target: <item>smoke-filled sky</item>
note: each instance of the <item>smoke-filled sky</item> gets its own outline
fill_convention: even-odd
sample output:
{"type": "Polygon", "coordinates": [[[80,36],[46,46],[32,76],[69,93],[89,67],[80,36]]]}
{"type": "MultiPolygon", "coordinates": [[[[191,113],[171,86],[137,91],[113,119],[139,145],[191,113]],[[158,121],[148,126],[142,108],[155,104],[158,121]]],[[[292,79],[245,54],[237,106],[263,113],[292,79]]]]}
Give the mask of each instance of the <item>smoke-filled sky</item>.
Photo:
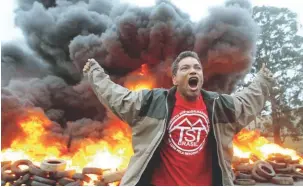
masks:
{"type": "MultiPolygon", "coordinates": [[[[1,22],[0,36],[1,42],[20,38],[23,39],[22,33],[19,29],[14,26],[14,14],[13,9],[17,6],[15,0],[4,0],[0,2],[0,24],[1,22]]],[[[217,0],[205,1],[201,2],[199,6],[197,6],[197,0],[172,0],[172,2],[185,12],[188,13],[193,21],[197,21],[206,15],[207,15],[207,11],[208,7],[219,4],[223,4],[224,0],[217,0]]],[[[256,6],[260,6],[264,5],[280,7],[285,7],[297,13],[298,15],[299,22],[303,24],[303,11],[302,9],[303,5],[303,1],[299,0],[251,0],[252,4],[256,6]]],[[[134,4],[138,6],[150,6],[155,4],[155,0],[122,0],[122,2],[128,2],[134,4]]],[[[299,33],[303,36],[303,27],[299,33]]]]}

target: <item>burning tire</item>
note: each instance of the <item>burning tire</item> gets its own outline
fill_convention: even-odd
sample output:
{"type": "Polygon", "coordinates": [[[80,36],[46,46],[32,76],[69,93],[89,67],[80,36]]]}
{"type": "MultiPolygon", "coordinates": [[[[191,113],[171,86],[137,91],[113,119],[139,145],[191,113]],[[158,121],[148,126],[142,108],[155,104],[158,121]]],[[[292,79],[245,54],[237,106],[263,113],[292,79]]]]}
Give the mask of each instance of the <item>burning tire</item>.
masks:
{"type": "Polygon", "coordinates": [[[102,175],[103,174],[103,170],[101,168],[87,167],[85,168],[83,168],[82,173],[83,174],[89,174],[102,175]]]}
{"type": "Polygon", "coordinates": [[[266,161],[272,165],[274,169],[277,169],[286,168],[287,164],[283,162],[280,162],[269,160],[266,161]]]}
{"type": "Polygon", "coordinates": [[[299,180],[303,180],[303,175],[292,174],[293,178],[295,181],[299,180]]]}
{"type": "Polygon", "coordinates": [[[235,173],[237,179],[252,179],[252,175],[250,174],[238,171],[235,173]]]}
{"type": "Polygon", "coordinates": [[[59,171],[54,173],[53,176],[54,179],[65,178],[65,177],[68,178],[72,178],[72,176],[77,172],[74,170],[68,170],[64,171],[59,171]]]}
{"type": "Polygon", "coordinates": [[[111,172],[113,173],[107,173],[103,175],[101,182],[103,182],[107,184],[108,183],[110,183],[120,181],[125,173],[125,170],[120,170],[122,171],[111,172]]]}
{"type": "Polygon", "coordinates": [[[275,172],[273,168],[270,164],[266,163],[261,163],[256,166],[257,167],[256,169],[256,173],[262,177],[269,179],[270,179],[275,176],[276,173],[275,172]]]}
{"type": "Polygon", "coordinates": [[[259,159],[256,155],[252,154],[250,156],[250,160],[254,161],[255,162],[259,160],[259,159]]]}
{"type": "Polygon", "coordinates": [[[289,163],[290,164],[299,164],[300,160],[298,159],[294,160],[290,160],[289,163]]]}
{"type": "Polygon", "coordinates": [[[2,167],[8,164],[11,164],[11,161],[1,161],[1,167],[2,167]]]}
{"type": "Polygon", "coordinates": [[[251,186],[256,184],[256,181],[252,179],[236,179],[235,182],[235,184],[240,185],[251,186]]]}
{"type": "Polygon", "coordinates": [[[49,186],[51,185],[43,183],[36,181],[32,181],[30,185],[33,186],[49,186]]]}
{"type": "Polygon", "coordinates": [[[19,161],[15,161],[12,165],[11,168],[14,173],[20,175],[24,175],[29,172],[29,167],[31,164],[32,166],[32,162],[29,160],[17,160],[19,161]],[[23,169],[19,168],[20,165],[24,165],[28,166],[28,168],[27,169],[23,169]]]}
{"type": "Polygon", "coordinates": [[[271,181],[272,183],[280,185],[293,185],[294,181],[292,177],[288,175],[276,175],[278,176],[273,177],[271,181]]]}
{"type": "Polygon", "coordinates": [[[70,183],[74,182],[76,181],[70,178],[64,177],[65,178],[61,178],[58,182],[60,185],[64,186],[70,183]]]}
{"type": "Polygon", "coordinates": [[[298,176],[302,176],[303,178],[303,165],[297,164],[298,165],[293,165],[292,169],[294,174],[298,176]]]}
{"type": "Polygon", "coordinates": [[[65,186],[82,186],[83,184],[83,182],[79,180],[77,180],[77,181],[66,184],[65,186]]]}
{"type": "Polygon", "coordinates": [[[236,164],[234,165],[244,164],[249,162],[249,158],[243,158],[237,157],[233,157],[233,159],[232,163],[236,164]]]}
{"type": "Polygon", "coordinates": [[[33,179],[35,181],[40,182],[46,184],[52,185],[56,185],[56,181],[49,179],[38,176],[34,176],[33,179]]]}
{"type": "Polygon", "coordinates": [[[72,177],[73,179],[77,180],[86,181],[84,182],[89,182],[91,179],[88,175],[80,173],[75,173],[72,177]]]}
{"type": "Polygon", "coordinates": [[[39,176],[42,177],[46,177],[48,173],[49,172],[44,171],[37,166],[36,166],[32,164],[29,166],[29,172],[33,175],[39,176]]]}
{"type": "Polygon", "coordinates": [[[290,159],[292,158],[287,155],[283,155],[279,153],[272,153],[274,154],[270,154],[268,157],[269,160],[274,161],[280,162],[284,162],[288,160],[292,160],[290,159]]]}
{"type": "Polygon", "coordinates": [[[30,174],[27,174],[21,177],[12,184],[15,186],[20,186],[20,185],[24,184],[29,181],[30,177],[31,177],[30,174]]]}
{"type": "Polygon", "coordinates": [[[235,166],[235,169],[236,171],[245,172],[243,173],[247,172],[251,172],[253,167],[253,165],[248,163],[244,163],[246,164],[240,164],[235,166]]]}
{"type": "Polygon", "coordinates": [[[18,177],[17,175],[13,173],[11,169],[11,165],[9,164],[6,165],[1,168],[1,179],[5,181],[12,181],[17,179],[18,177]]]}
{"type": "Polygon", "coordinates": [[[259,182],[266,182],[269,180],[266,178],[261,176],[257,173],[257,169],[259,164],[264,163],[264,161],[257,161],[254,166],[252,170],[252,175],[253,179],[254,179],[259,182]]]}
{"type": "Polygon", "coordinates": [[[293,166],[291,165],[287,165],[287,167],[283,168],[276,168],[275,170],[277,173],[288,174],[292,172],[293,170],[293,166]]]}
{"type": "Polygon", "coordinates": [[[41,164],[40,168],[45,171],[51,172],[64,171],[66,167],[66,162],[64,160],[52,159],[47,159],[49,160],[44,160],[41,164]]]}

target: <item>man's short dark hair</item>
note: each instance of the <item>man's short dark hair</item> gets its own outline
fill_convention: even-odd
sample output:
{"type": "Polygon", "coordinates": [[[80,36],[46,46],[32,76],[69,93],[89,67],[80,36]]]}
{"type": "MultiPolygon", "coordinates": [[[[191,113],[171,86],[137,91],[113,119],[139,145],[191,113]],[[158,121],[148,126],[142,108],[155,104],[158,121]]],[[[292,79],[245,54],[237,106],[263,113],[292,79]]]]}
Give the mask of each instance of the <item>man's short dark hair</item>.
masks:
{"type": "Polygon", "coordinates": [[[194,58],[200,62],[201,63],[199,58],[197,54],[198,53],[196,53],[192,51],[184,51],[180,53],[175,60],[172,65],[172,75],[176,75],[178,69],[178,65],[181,60],[185,58],[190,57],[194,58]]]}

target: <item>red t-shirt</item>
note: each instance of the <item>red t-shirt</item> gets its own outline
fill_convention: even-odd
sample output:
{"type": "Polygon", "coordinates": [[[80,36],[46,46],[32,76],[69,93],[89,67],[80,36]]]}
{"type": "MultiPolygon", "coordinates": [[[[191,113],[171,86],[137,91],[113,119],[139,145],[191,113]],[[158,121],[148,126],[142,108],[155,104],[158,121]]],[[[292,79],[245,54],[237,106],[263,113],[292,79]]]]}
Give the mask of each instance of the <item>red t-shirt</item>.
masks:
{"type": "Polygon", "coordinates": [[[206,107],[201,96],[199,96],[198,100],[194,102],[189,102],[183,99],[177,91],[176,96],[176,101],[174,109],[162,144],[160,150],[160,164],[155,170],[152,177],[152,184],[159,186],[202,186],[206,185],[208,186],[212,185],[212,164],[210,146],[207,146],[207,137],[210,130],[209,121],[206,107]]]}

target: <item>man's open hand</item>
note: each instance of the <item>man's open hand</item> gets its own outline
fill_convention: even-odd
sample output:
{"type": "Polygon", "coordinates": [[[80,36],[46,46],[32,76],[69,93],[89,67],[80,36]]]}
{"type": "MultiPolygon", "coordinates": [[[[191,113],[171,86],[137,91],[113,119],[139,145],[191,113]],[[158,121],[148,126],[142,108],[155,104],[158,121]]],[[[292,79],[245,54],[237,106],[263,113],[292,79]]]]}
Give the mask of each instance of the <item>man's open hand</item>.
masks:
{"type": "Polygon", "coordinates": [[[93,65],[97,65],[100,66],[98,62],[94,59],[88,59],[88,60],[83,69],[84,74],[85,73],[89,73],[88,72],[93,65]]]}

